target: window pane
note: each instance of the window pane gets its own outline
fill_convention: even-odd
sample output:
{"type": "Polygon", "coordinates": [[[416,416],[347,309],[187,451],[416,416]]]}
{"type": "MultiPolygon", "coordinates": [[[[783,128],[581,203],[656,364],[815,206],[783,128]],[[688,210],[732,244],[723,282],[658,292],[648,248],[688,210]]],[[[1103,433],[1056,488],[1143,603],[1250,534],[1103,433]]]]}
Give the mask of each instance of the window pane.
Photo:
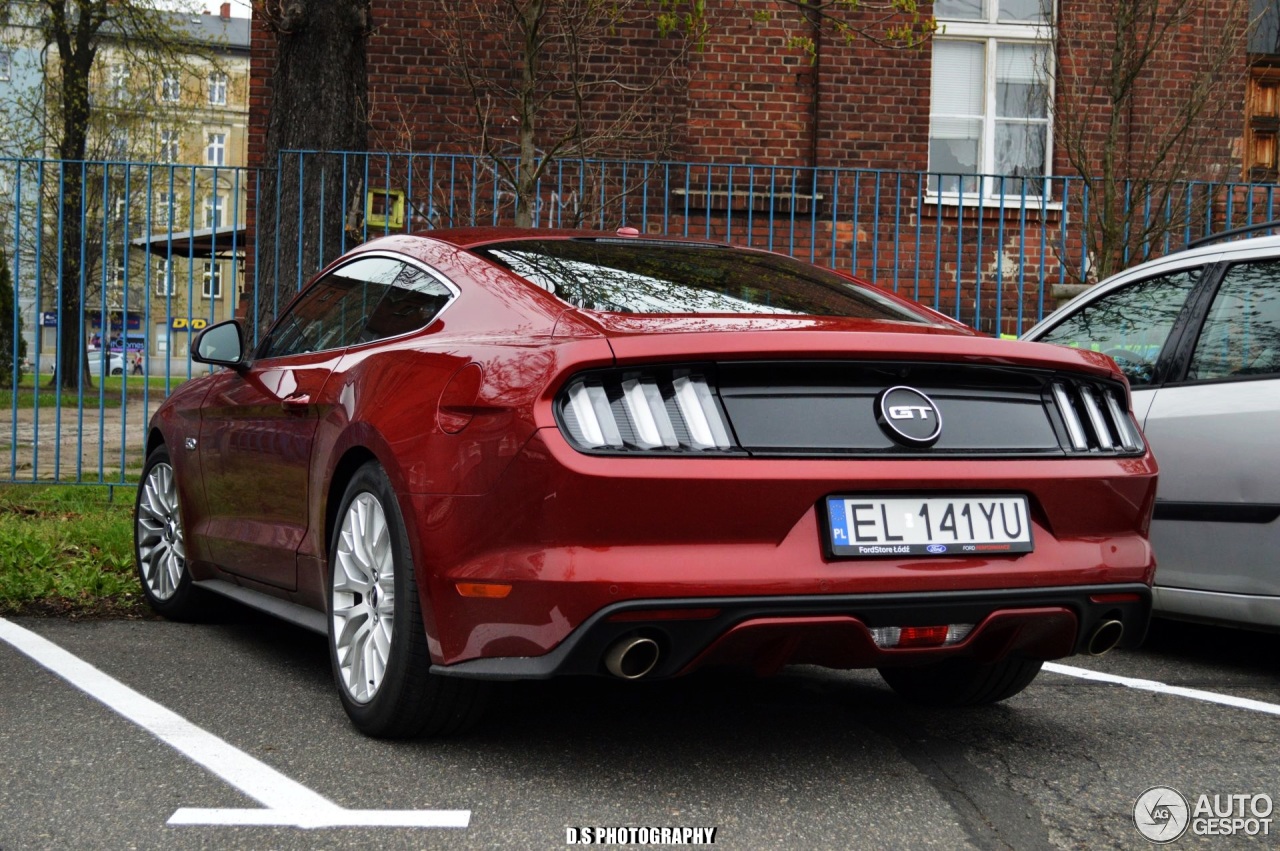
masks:
{"type": "Polygon", "coordinates": [[[1031,124],[1004,122],[997,122],[995,128],[995,170],[997,174],[1011,177],[1042,176],[1045,172],[1045,156],[1046,126],[1042,124],[1031,124]]]}
{"type": "Polygon", "coordinates": [[[931,115],[946,115],[981,116],[983,112],[983,97],[985,54],[984,45],[980,42],[934,40],[931,91],[931,115]]]}
{"type": "Polygon", "coordinates": [[[673,245],[660,248],[635,246],[626,240],[520,240],[472,250],[571,304],[587,310],[626,313],[675,314],[788,314],[818,316],[839,316],[928,323],[921,315],[883,299],[873,288],[862,288],[830,272],[788,258],[716,248],[711,249],[673,245]]]}
{"type": "Polygon", "coordinates": [[[1198,342],[1188,376],[1191,380],[1211,380],[1237,376],[1280,374],[1280,261],[1234,265],[1227,272],[1216,296],[1198,342]]]}
{"type": "MultiPolygon", "coordinates": [[[[1051,8],[1048,4],[1048,0],[998,0],[998,21],[1005,22],[1039,23],[1047,20],[1046,12],[1051,8]]],[[[936,17],[943,17],[938,13],[936,17]]]]}
{"type": "Polygon", "coordinates": [[[1040,342],[1053,343],[1101,352],[1115,359],[1133,386],[1141,386],[1151,384],[1155,364],[1187,297],[1199,278],[1199,268],[1135,283],[1084,306],[1039,338],[1040,342]]]}
{"type": "Polygon", "coordinates": [[[982,0],[936,0],[934,7],[934,16],[939,19],[966,20],[983,20],[983,5],[982,0]]]}
{"type": "Polygon", "coordinates": [[[1046,71],[1047,52],[1044,47],[1024,44],[999,43],[997,47],[996,96],[996,115],[1001,117],[1034,118],[1047,118],[1048,94],[1046,71]]]}
{"type": "Polygon", "coordinates": [[[451,293],[444,285],[419,269],[406,264],[401,271],[383,291],[383,296],[372,313],[360,338],[360,342],[368,342],[411,332],[427,325],[449,300],[451,293]]]}

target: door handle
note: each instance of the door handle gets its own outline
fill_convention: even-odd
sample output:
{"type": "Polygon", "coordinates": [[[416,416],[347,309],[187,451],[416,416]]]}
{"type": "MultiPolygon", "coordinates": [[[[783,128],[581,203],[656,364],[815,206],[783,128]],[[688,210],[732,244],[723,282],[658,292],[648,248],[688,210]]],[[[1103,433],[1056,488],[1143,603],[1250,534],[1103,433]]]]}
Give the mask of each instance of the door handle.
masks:
{"type": "Polygon", "coordinates": [[[289,396],[282,399],[282,406],[286,411],[295,412],[304,412],[311,402],[309,394],[302,393],[289,396]]]}

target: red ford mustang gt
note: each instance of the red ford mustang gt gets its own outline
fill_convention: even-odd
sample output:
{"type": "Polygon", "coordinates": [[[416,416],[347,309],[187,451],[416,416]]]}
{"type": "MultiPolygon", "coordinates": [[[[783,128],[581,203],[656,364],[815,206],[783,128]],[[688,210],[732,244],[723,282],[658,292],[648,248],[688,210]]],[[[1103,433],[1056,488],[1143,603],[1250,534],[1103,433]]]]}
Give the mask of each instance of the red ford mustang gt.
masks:
{"type": "Polygon", "coordinates": [[[767,674],[791,663],[878,668],[891,687],[910,699],[955,705],[999,701],[1024,689],[1046,660],[1140,642],[1148,620],[1154,561],[1146,536],[1156,488],[1156,466],[1130,412],[1127,384],[1111,360],[1091,352],[984,338],[938,314],[843,275],[768,252],[619,233],[471,229],[378,239],[335,261],[302,290],[251,352],[237,322],[210,326],[192,346],[196,361],[228,367],[185,385],[160,408],[150,425],[135,524],[138,571],[149,603],[171,618],[197,617],[213,591],[327,634],[341,701],[358,729],[379,737],[452,732],[475,720],[488,681],[591,673],[630,679],[670,677],[713,665],[739,665],[767,674]]]}

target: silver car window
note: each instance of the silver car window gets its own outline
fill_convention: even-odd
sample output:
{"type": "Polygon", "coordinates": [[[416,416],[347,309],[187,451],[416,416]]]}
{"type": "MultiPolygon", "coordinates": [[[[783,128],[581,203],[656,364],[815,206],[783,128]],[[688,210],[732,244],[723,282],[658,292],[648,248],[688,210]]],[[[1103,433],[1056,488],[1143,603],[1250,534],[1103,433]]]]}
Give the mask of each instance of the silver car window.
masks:
{"type": "Polygon", "coordinates": [[[1116,290],[1089,302],[1040,337],[1039,341],[1098,351],[1114,358],[1133,386],[1144,386],[1152,383],[1155,363],[1188,296],[1199,279],[1202,270],[1198,267],[1139,281],[1116,290]]]}
{"type": "Polygon", "coordinates": [[[1236,264],[1228,269],[1215,297],[1197,343],[1187,378],[1194,381],[1208,381],[1236,377],[1280,374],[1280,261],[1236,264]]]}

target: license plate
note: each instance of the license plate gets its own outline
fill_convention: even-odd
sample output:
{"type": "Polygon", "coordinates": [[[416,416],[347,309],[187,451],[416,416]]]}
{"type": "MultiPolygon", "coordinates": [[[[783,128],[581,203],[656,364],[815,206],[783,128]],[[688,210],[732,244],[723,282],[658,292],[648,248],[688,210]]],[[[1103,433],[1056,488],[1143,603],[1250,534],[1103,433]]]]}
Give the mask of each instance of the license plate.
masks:
{"type": "Polygon", "coordinates": [[[1023,496],[958,496],[954,497],[828,497],[827,504],[829,545],[832,555],[850,557],[1007,554],[1033,551],[1027,499],[1023,496]]]}

